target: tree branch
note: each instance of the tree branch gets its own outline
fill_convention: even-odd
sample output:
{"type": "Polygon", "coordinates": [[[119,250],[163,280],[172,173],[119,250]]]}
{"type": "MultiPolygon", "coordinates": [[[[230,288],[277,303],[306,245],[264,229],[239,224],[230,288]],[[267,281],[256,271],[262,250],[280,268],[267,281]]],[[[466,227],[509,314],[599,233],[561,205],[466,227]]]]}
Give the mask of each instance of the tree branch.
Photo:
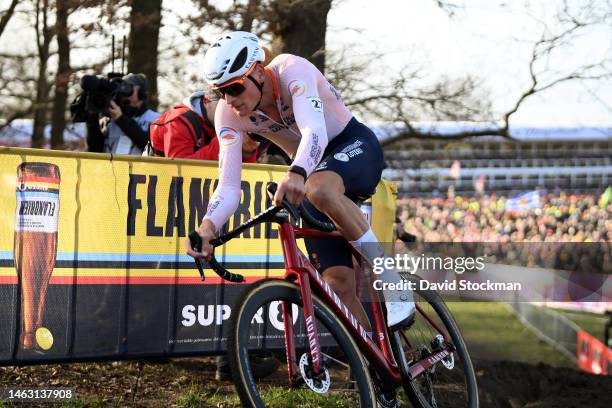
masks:
{"type": "Polygon", "coordinates": [[[19,2],[19,0],[12,0],[12,1],[9,7],[4,13],[0,19],[0,36],[1,38],[2,34],[6,27],[13,14],[16,7],[19,2]]]}
{"type": "Polygon", "coordinates": [[[4,128],[10,125],[14,120],[22,118],[32,113],[34,105],[30,105],[28,108],[15,112],[10,116],[2,121],[4,122],[0,124],[0,131],[4,128]]]}
{"type": "Polygon", "coordinates": [[[500,136],[509,140],[516,140],[511,137],[506,129],[500,127],[496,127],[480,130],[474,130],[460,131],[450,134],[442,134],[434,131],[430,132],[426,132],[415,129],[411,124],[405,130],[394,136],[383,140],[381,143],[382,147],[388,146],[399,140],[408,139],[429,139],[450,141],[453,140],[461,140],[474,137],[491,136],[500,136]]]}
{"type": "MultiPolygon", "coordinates": [[[[540,39],[534,43],[527,69],[529,76],[529,83],[507,112],[503,113],[501,124],[484,130],[466,131],[459,131],[451,135],[444,135],[414,129],[411,125],[411,118],[418,114],[412,109],[426,108],[428,112],[452,118],[460,110],[467,117],[478,114],[478,106],[465,97],[470,95],[471,86],[467,80],[464,87],[458,86],[454,91],[443,81],[429,91],[421,90],[415,95],[400,91],[409,85],[409,81],[405,78],[396,79],[390,91],[382,92],[376,88],[368,95],[350,100],[348,104],[358,107],[362,105],[376,113],[380,112],[378,106],[384,105],[386,109],[394,110],[395,120],[405,125],[405,130],[395,137],[385,140],[382,144],[387,145],[403,138],[428,138],[449,140],[491,135],[512,139],[510,132],[510,121],[512,117],[530,97],[564,83],[574,81],[599,80],[612,78],[612,72],[606,65],[605,59],[597,63],[586,64],[567,72],[556,73],[547,68],[548,59],[556,52],[572,43],[583,30],[598,25],[609,27],[612,16],[612,10],[610,0],[604,6],[590,3],[582,5],[570,5],[568,1],[564,0],[562,9],[557,15],[557,20],[562,28],[555,33],[551,33],[549,28],[542,20],[543,33],[540,39]],[[411,101],[408,110],[405,101],[411,101]],[[545,66],[543,70],[536,68],[541,65],[545,66]]],[[[434,0],[437,6],[445,11],[452,17],[458,6],[451,0],[434,0]]]]}

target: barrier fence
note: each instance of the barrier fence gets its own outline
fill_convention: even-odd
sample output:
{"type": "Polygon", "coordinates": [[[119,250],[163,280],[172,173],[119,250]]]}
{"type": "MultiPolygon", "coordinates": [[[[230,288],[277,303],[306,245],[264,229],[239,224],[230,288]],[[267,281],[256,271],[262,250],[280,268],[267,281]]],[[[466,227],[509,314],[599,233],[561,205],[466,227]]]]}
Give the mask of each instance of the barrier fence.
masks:
{"type": "Polygon", "coordinates": [[[518,299],[508,303],[523,324],[530,328],[537,336],[548,343],[576,363],[581,370],[595,374],[612,375],[612,350],[601,341],[580,328],[580,327],[563,315],[549,308],[522,301],[518,299]]]}
{"type": "MultiPolygon", "coordinates": [[[[231,315],[235,301],[246,285],[228,284],[211,275],[202,283],[191,258],[184,254],[183,242],[187,233],[199,225],[217,181],[217,163],[187,160],[176,160],[0,147],[0,344],[0,364],[26,364],[34,362],[67,361],[214,354],[225,351],[225,323],[231,315]]],[[[591,372],[610,373],[611,352],[565,318],[553,312],[516,300],[512,306],[521,319],[565,354],[577,360],[581,368],[591,372]]],[[[220,249],[216,255],[228,268],[245,275],[247,284],[268,277],[281,276],[285,270],[276,226],[259,225],[220,249]]],[[[232,228],[272,204],[264,189],[268,182],[281,180],[287,167],[268,165],[244,165],[242,173],[242,194],[239,207],[223,229],[232,228]]],[[[382,181],[372,199],[371,221],[374,231],[382,242],[392,242],[395,213],[394,185],[382,181]]],[[[272,307],[263,314],[262,332],[269,333],[259,341],[268,348],[282,345],[282,326],[278,311],[272,307]]],[[[301,332],[302,322],[296,321],[296,334],[301,332]]],[[[503,266],[504,271],[527,268],[503,266]]]]}
{"type": "MultiPolygon", "coordinates": [[[[217,354],[225,349],[225,323],[231,315],[235,301],[246,286],[226,283],[209,273],[205,282],[201,282],[192,258],[184,254],[184,240],[187,233],[199,225],[217,181],[217,163],[210,162],[10,148],[0,148],[0,217],[2,228],[0,238],[0,364],[23,364],[38,362],[133,358],[137,357],[217,354]]],[[[277,227],[267,224],[255,227],[218,250],[217,257],[226,267],[245,276],[247,284],[266,277],[281,276],[285,271],[277,227]]],[[[224,228],[232,228],[272,204],[265,190],[268,182],[281,180],[287,167],[268,165],[244,165],[242,172],[242,195],[239,207],[224,228]]],[[[395,211],[393,185],[382,181],[372,201],[372,223],[375,233],[383,240],[391,240],[395,211]]],[[[271,306],[264,314],[262,322],[269,336],[259,340],[270,348],[282,343],[282,324],[271,306]]],[[[301,322],[296,321],[296,333],[300,332],[301,322]]]]}

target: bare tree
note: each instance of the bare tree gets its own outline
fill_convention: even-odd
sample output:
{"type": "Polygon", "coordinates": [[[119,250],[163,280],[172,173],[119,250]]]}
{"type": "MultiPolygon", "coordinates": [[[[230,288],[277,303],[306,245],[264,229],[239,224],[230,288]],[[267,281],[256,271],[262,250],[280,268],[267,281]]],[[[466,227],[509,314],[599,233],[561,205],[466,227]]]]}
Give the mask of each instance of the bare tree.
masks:
{"type": "Polygon", "coordinates": [[[3,12],[1,17],[0,18],[0,38],[13,14],[14,12],[16,7],[19,2],[19,0],[12,0],[10,5],[8,9],[3,12]]]}
{"type": "Polygon", "coordinates": [[[17,55],[9,53],[2,53],[0,56],[0,95],[2,98],[2,104],[0,104],[0,130],[5,127],[9,126],[13,121],[27,116],[31,114],[33,109],[33,100],[32,95],[36,78],[30,67],[36,63],[36,54],[31,54],[17,55]]]}
{"type": "MultiPolygon", "coordinates": [[[[500,120],[492,121],[490,117],[488,122],[495,123],[490,126],[480,126],[472,130],[465,130],[443,135],[435,132],[419,130],[414,127],[410,117],[402,114],[403,110],[399,108],[401,102],[391,95],[386,98],[384,94],[376,95],[387,104],[392,104],[394,100],[397,107],[397,119],[404,124],[404,131],[384,141],[382,145],[389,145],[400,139],[409,138],[427,138],[432,139],[441,138],[445,140],[458,139],[480,136],[497,135],[505,138],[512,139],[510,124],[512,117],[528,99],[559,84],[572,81],[599,81],[612,78],[612,59],[608,57],[596,62],[582,64],[566,72],[557,72],[549,66],[551,56],[560,51],[578,37],[582,31],[597,26],[612,27],[612,6],[609,0],[602,0],[601,2],[585,1],[580,4],[570,3],[575,7],[571,7],[567,0],[563,0],[562,6],[556,16],[559,28],[554,29],[542,23],[542,35],[533,45],[530,60],[527,65],[530,81],[527,87],[523,90],[510,108],[502,114],[500,120]]],[[[443,115],[451,119],[475,120],[482,119],[468,114],[481,112],[481,108],[468,102],[464,107],[468,115],[464,118],[458,118],[451,115],[443,115]]],[[[452,16],[462,8],[451,1],[436,1],[437,4],[452,16]]],[[[439,107],[446,98],[442,97],[426,102],[439,107]]],[[[461,112],[461,109],[455,110],[459,106],[455,106],[453,112],[461,112]]]]}
{"type": "MultiPolygon", "coordinates": [[[[65,125],[66,105],[67,99],[81,90],[71,80],[80,78],[82,73],[102,73],[110,61],[108,54],[103,52],[97,60],[78,58],[79,51],[99,48],[109,43],[108,39],[110,31],[108,27],[112,24],[119,26],[121,21],[114,22],[115,8],[126,7],[115,0],[62,0],[50,1],[32,0],[21,3],[20,23],[33,27],[36,33],[36,41],[24,44],[20,49],[14,50],[8,47],[0,49],[0,97],[3,101],[0,105],[0,129],[10,126],[14,120],[22,118],[31,118],[35,120],[33,146],[43,146],[43,131],[51,112],[52,134],[52,146],[59,149],[62,144],[60,138],[65,125]],[[82,12],[82,16],[76,17],[72,26],[68,26],[67,16],[82,12]],[[70,54],[65,50],[73,50],[77,55],[76,61],[70,66],[70,54]],[[63,17],[58,17],[63,7],[66,11],[66,23],[62,22],[63,17]],[[73,36],[73,43],[67,42],[69,35],[73,36]],[[53,38],[58,34],[56,48],[53,38]]],[[[18,30],[8,30],[4,33],[7,39],[12,35],[13,42],[23,28],[19,26],[18,30]]]]}
{"type": "Polygon", "coordinates": [[[48,65],[50,44],[54,35],[54,30],[50,27],[48,16],[50,9],[48,0],[35,0],[35,23],[37,48],[39,61],[37,81],[36,84],[36,95],[34,105],[34,117],[31,146],[35,148],[42,148],[44,144],[44,129],[47,121],[47,117],[50,86],[48,78],[47,65],[48,65]]]}
{"type": "Polygon", "coordinates": [[[269,24],[269,30],[273,36],[272,45],[272,50],[274,54],[291,53],[309,59],[321,72],[325,72],[325,43],[327,28],[327,17],[332,5],[332,0],[276,0],[271,2],[267,13],[269,24]]]}
{"type": "Polygon", "coordinates": [[[68,15],[71,4],[67,1],[58,0],[56,4],[56,17],[55,30],[57,38],[58,50],[58,64],[55,79],[54,94],[52,114],[51,149],[61,149],[65,141],[63,136],[66,125],[66,110],[68,95],[68,88],[70,80],[71,71],[70,64],[70,49],[68,19],[68,15]]]}

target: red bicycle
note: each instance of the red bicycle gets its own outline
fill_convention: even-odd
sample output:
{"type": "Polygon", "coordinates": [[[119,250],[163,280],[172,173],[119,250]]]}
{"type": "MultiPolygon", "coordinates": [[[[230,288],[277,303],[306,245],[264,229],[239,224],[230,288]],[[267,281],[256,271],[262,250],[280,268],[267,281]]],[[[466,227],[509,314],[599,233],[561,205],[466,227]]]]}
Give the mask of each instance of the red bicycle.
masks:
{"type": "MultiPolygon", "coordinates": [[[[440,297],[433,291],[414,291],[417,312],[415,321],[408,329],[389,333],[385,322],[384,303],[378,300],[378,294],[368,285],[371,301],[373,334],[371,338],[298,247],[295,239],[309,237],[328,239],[343,239],[332,224],[319,222],[301,208],[299,212],[285,200],[281,206],[273,206],[210,243],[215,247],[222,245],[258,223],[277,222],[287,271],[282,279],[266,279],[256,282],[242,295],[230,320],[227,349],[235,385],[243,406],[255,407],[274,406],[283,407],[308,406],[346,406],[377,407],[371,376],[388,390],[403,389],[398,395],[401,403],[409,402],[416,407],[479,407],[475,373],[466,345],[450,312],[440,297]],[[249,352],[264,349],[283,349],[287,361],[275,375],[261,380],[255,377],[250,366],[249,352]],[[315,228],[297,228],[298,215],[315,228]]],[[[208,265],[222,278],[232,282],[243,282],[243,276],[227,271],[213,256],[208,265]]],[[[194,231],[190,236],[192,247],[201,249],[201,238],[194,231]]],[[[271,183],[268,190],[275,191],[275,184],[271,183]]],[[[418,280],[415,274],[404,278],[418,280]]],[[[203,279],[202,266],[197,264],[203,279]]],[[[361,256],[354,250],[356,260],[361,256]]]]}

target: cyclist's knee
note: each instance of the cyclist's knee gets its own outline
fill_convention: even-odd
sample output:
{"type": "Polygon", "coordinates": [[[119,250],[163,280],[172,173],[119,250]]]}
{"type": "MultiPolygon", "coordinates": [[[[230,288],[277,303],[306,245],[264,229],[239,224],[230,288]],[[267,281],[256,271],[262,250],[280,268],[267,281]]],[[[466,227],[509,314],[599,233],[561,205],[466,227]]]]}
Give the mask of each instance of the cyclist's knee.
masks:
{"type": "Polygon", "coordinates": [[[343,194],[344,188],[341,177],[332,172],[320,172],[312,174],[306,186],[307,190],[306,194],[310,202],[314,204],[314,206],[320,209],[323,209],[331,203],[336,202],[339,194],[343,194]]]}

